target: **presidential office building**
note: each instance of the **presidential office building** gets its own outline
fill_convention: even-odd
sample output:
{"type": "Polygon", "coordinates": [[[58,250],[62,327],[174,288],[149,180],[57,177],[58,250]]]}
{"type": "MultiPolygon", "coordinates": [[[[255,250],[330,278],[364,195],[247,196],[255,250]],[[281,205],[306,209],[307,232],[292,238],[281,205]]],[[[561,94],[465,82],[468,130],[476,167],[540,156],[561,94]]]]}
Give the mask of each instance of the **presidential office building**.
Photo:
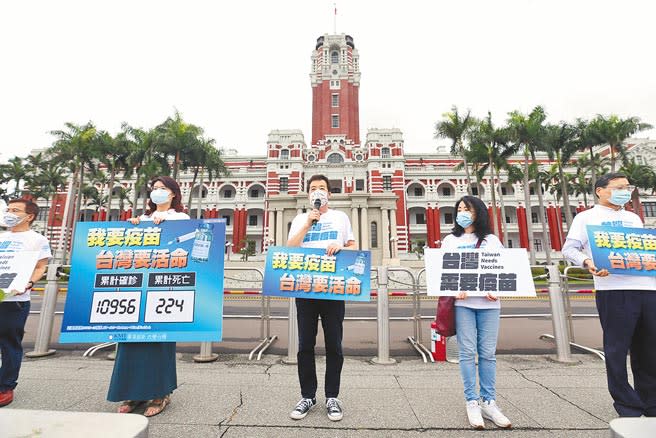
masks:
{"type": "MultiPolygon", "coordinates": [[[[454,203],[468,192],[464,170],[455,169],[462,160],[450,154],[447,148],[441,147],[433,154],[407,152],[400,129],[370,129],[361,141],[359,120],[359,96],[360,78],[359,55],[351,35],[326,35],[318,38],[311,57],[310,84],[312,88],[312,131],[309,145],[302,130],[275,129],[267,136],[266,155],[248,156],[229,150],[224,159],[231,175],[192,187],[193,174],[182,173],[180,180],[184,202],[191,193],[193,201],[187,212],[194,218],[200,205],[204,218],[225,218],[227,225],[227,251],[237,253],[239,244],[245,242],[261,255],[270,245],[285,245],[293,218],[310,207],[307,195],[307,181],[312,175],[323,174],[329,178],[332,192],[330,207],[346,212],[350,216],[358,248],[371,250],[373,264],[379,264],[391,259],[418,260],[412,249],[421,243],[431,247],[453,228],[455,218],[454,203]]],[[[524,185],[501,183],[497,188],[504,201],[504,212],[497,217],[506,222],[508,246],[528,248],[528,227],[533,227],[537,259],[544,259],[546,245],[542,238],[537,195],[533,186],[529,187],[533,206],[528,211],[524,203],[524,185]]],[[[560,250],[566,233],[561,205],[551,194],[545,192],[546,216],[551,247],[556,251],[560,250]]],[[[656,162],[656,140],[633,140],[626,146],[639,163],[656,162]]],[[[56,199],[54,211],[47,213],[55,228],[55,247],[61,226],[66,193],[56,199]]],[[[656,196],[644,197],[641,212],[648,225],[656,227],[656,196]]],[[[472,192],[490,204],[490,186],[487,178],[479,182],[472,182],[472,192]]],[[[121,220],[141,211],[120,211],[116,208],[109,212],[111,219],[121,220]]],[[[94,210],[81,211],[80,220],[95,220],[105,215],[94,210]]],[[[574,213],[585,208],[582,196],[572,196],[570,204],[574,213]]],[[[542,166],[547,167],[552,164],[545,155],[538,157],[542,166]]],[[[133,188],[133,181],[123,181],[123,187],[133,188]]],[[[502,229],[500,221],[494,231],[501,236],[502,229]]],[[[509,161],[521,163],[524,158],[517,156],[509,161]]],[[[599,153],[608,154],[607,148],[601,147],[599,153]]],[[[143,192],[137,205],[143,205],[143,192]]],[[[589,206],[594,201],[588,196],[589,206]]]]}

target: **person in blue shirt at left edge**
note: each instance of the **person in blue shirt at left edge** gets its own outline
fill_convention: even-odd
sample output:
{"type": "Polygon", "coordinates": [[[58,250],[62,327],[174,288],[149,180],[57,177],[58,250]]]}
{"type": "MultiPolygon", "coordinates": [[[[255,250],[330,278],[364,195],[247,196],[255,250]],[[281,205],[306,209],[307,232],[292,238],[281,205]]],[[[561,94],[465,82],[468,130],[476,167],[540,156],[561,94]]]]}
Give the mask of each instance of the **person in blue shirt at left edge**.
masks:
{"type": "MultiPolygon", "coordinates": [[[[343,363],[342,343],[345,302],[340,300],[312,299],[296,298],[297,318],[299,338],[298,371],[302,398],[290,414],[291,418],[297,420],[304,418],[312,407],[316,405],[317,380],[314,349],[318,327],[318,319],[320,315],[324,332],[326,355],[325,394],[328,419],[339,422],[343,416],[341,402],[337,399],[339,392],[341,371],[343,363]]],[[[287,246],[309,248],[325,248],[327,255],[334,255],[342,249],[357,249],[349,218],[345,213],[328,208],[328,201],[330,197],[330,183],[325,175],[313,175],[308,182],[308,190],[310,202],[314,208],[295,217],[290,228],[287,246]]]]}

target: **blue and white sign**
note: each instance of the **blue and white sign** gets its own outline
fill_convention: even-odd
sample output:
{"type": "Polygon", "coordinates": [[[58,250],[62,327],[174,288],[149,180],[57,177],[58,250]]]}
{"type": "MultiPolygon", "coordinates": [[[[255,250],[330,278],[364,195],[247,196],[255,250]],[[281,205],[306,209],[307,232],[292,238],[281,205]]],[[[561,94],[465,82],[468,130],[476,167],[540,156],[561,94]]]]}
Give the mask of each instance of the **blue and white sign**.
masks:
{"type": "Polygon", "coordinates": [[[656,230],[651,229],[622,227],[587,225],[587,231],[592,255],[595,266],[599,269],[607,269],[609,273],[614,274],[645,276],[656,276],[656,230]]]}
{"type": "Polygon", "coordinates": [[[267,255],[263,288],[263,295],[290,297],[356,301],[370,301],[370,251],[342,250],[335,255],[328,256],[325,249],[290,247],[269,247],[267,255]]]}
{"type": "Polygon", "coordinates": [[[136,226],[126,222],[83,222],[76,225],[67,297],[60,338],[61,343],[89,342],[178,342],[221,341],[222,327],[224,275],[225,221],[221,219],[164,221],[158,225],[145,221],[136,226]]]}

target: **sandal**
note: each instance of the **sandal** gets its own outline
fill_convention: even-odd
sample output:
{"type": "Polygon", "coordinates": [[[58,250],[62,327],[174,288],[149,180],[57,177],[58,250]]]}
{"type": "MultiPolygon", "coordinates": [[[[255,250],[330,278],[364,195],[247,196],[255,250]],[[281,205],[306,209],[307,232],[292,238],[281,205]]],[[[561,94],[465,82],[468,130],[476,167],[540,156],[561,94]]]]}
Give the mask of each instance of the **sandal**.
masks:
{"type": "Polygon", "coordinates": [[[129,413],[133,412],[139,405],[143,403],[143,401],[128,400],[123,402],[119,405],[117,412],[122,414],[129,413]]]}
{"type": "Polygon", "coordinates": [[[154,399],[149,402],[143,415],[146,417],[151,417],[157,415],[163,411],[170,402],[170,394],[160,399],[154,399]]]}

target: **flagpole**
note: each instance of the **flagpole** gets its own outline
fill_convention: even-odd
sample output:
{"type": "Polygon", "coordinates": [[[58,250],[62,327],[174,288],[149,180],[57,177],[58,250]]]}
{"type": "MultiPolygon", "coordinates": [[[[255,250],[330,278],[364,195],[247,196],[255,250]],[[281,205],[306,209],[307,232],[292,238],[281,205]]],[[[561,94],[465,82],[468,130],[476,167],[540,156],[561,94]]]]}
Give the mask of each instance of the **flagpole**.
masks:
{"type": "Polygon", "coordinates": [[[334,34],[337,34],[336,30],[336,26],[337,10],[336,3],[334,3],[334,34]]]}

